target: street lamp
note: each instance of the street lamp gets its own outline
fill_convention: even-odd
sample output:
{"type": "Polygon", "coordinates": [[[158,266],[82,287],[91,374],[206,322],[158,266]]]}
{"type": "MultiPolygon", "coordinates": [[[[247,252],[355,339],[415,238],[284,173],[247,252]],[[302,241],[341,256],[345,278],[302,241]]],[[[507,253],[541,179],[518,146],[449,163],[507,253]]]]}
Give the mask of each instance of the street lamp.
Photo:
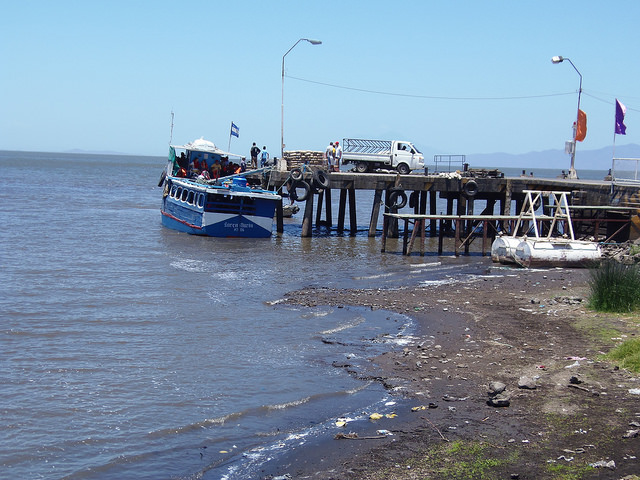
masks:
{"type": "Polygon", "coordinates": [[[553,64],[561,63],[566,60],[571,64],[574,69],[578,74],[580,79],[578,95],[578,99],[577,114],[575,126],[573,132],[573,146],[571,156],[571,161],[569,173],[569,178],[578,178],[577,173],[575,169],[575,158],[576,144],[577,128],[579,123],[580,111],[580,103],[582,88],[582,76],[581,74],[570,59],[566,57],[558,56],[554,56],[551,60],[553,64]]]}
{"type": "Polygon", "coordinates": [[[282,91],[281,114],[281,158],[283,158],[284,148],[284,89],[285,67],[285,57],[296,45],[302,41],[306,41],[314,45],[318,45],[322,43],[320,40],[309,39],[305,38],[301,38],[283,55],[282,60],[282,91]]]}

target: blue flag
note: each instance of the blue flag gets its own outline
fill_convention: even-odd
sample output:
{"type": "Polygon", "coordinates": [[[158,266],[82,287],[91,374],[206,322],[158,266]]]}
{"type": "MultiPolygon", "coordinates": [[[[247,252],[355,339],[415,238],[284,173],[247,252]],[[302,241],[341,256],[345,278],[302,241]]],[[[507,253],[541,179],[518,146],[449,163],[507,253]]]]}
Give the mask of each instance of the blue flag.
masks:
{"type": "Polygon", "coordinates": [[[232,122],[231,125],[231,135],[236,137],[239,138],[239,127],[232,122]]]}
{"type": "Polygon", "coordinates": [[[624,118],[626,111],[626,107],[620,102],[616,98],[616,104],[615,127],[615,134],[619,134],[624,135],[626,134],[626,127],[623,122],[624,122],[624,118]]]}

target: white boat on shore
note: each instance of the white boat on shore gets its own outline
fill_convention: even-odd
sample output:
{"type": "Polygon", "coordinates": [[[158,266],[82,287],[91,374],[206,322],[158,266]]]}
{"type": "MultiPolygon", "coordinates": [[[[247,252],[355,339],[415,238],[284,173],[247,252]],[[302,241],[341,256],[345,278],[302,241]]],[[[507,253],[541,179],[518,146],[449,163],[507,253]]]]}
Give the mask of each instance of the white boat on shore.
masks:
{"type": "Polygon", "coordinates": [[[549,239],[524,238],[519,243],[514,252],[514,258],[516,263],[526,268],[545,267],[587,267],[600,260],[601,256],[600,246],[594,242],[566,239],[561,238],[549,239]]]}
{"type": "Polygon", "coordinates": [[[601,246],[595,242],[579,240],[575,240],[569,209],[567,197],[568,192],[544,192],[527,190],[524,204],[515,226],[513,235],[496,237],[492,245],[491,251],[492,261],[504,264],[517,264],[525,268],[540,267],[588,267],[598,262],[602,255],[601,246]],[[541,203],[541,198],[544,194],[549,196],[549,206],[554,212],[554,216],[537,215],[535,211],[541,203]],[[515,234],[524,223],[530,221],[534,236],[523,235],[519,237],[515,234]],[[540,236],[539,221],[545,221],[550,222],[547,236],[540,236]],[[553,232],[561,223],[565,231],[562,236],[551,237],[553,232]]]}

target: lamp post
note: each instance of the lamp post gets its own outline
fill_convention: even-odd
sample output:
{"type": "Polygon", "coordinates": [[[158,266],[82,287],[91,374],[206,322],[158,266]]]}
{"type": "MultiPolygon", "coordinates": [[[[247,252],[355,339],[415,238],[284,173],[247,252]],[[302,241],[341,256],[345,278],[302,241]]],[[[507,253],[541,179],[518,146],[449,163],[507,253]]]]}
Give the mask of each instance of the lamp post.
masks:
{"type": "Polygon", "coordinates": [[[579,84],[578,98],[577,113],[576,122],[573,131],[573,143],[571,157],[571,161],[569,173],[569,178],[578,178],[577,173],[575,169],[575,158],[576,144],[577,128],[579,123],[580,109],[580,103],[582,88],[582,75],[569,58],[560,56],[554,56],[551,60],[553,64],[561,63],[565,60],[569,62],[576,72],[578,73],[580,81],[579,84]]]}
{"type": "Polygon", "coordinates": [[[306,41],[314,45],[318,45],[322,43],[320,40],[309,39],[305,38],[301,38],[283,55],[282,60],[282,85],[281,118],[281,158],[283,158],[284,146],[284,89],[285,67],[285,57],[296,45],[302,41],[306,41]]]}

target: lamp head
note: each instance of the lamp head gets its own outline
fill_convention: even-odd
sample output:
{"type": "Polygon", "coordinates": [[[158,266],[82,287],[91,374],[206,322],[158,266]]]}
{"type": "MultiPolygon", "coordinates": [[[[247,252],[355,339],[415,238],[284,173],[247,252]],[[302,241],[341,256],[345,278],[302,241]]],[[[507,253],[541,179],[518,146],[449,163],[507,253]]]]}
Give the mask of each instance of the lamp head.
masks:
{"type": "Polygon", "coordinates": [[[313,39],[304,39],[306,40],[313,45],[317,45],[322,44],[322,41],[313,39]]]}
{"type": "Polygon", "coordinates": [[[560,63],[564,61],[564,57],[560,56],[555,56],[551,58],[552,63],[556,64],[560,63]]]}

